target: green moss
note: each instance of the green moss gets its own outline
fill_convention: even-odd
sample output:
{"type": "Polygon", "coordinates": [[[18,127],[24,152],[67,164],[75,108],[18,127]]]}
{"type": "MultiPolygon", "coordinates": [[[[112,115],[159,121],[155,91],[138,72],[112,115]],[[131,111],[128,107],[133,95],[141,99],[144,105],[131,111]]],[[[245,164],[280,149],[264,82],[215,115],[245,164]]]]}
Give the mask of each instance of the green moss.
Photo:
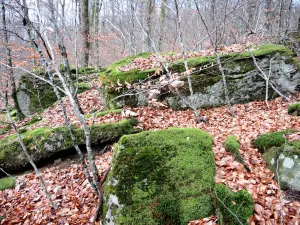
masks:
{"type": "Polygon", "coordinates": [[[11,128],[12,130],[11,125],[8,125],[4,127],[5,128],[0,129],[0,135],[4,134],[11,130],[11,128]]]}
{"type": "MultiPolygon", "coordinates": [[[[120,114],[122,111],[122,109],[115,109],[113,110],[108,110],[100,112],[97,112],[95,116],[96,118],[104,116],[108,114],[120,114]]],[[[94,116],[94,114],[90,114],[88,115],[84,116],[87,118],[95,117],[94,116]]]]}
{"type": "Polygon", "coordinates": [[[279,147],[283,145],[286,141],[286,140],[283,135],[286,134],[293,133],[293,130],[285,130],[287,131],[273,132],[261,135],[256,138],[253,143],[254,147],[258,149],[261,152],[263,152],[268,149],[274,146],[279,147]]]}
{"type": "MultiPolygon", "coordinates": [[[[123,136],[119,142],[115,147],[112,172],[107,180],[105,187],[105,199],[107,200],[110,194],[115,194],[118,198],[120,204],[124,204],[124,208],[115,210],[117,213],[116,224],[187,224],[189,220],[204,217],[211,215],[213,208],[211,199],[209,194],[214,186],[215,167],[212,149],[212,139],[210,135],[203,131],[191,128],[185,129],[171,128],[166,130],[143,132],[138,134],[123,136]],[[118,181],[116,187],[108,184],[114,179],[118,181]]],[[[105,216],[106,211],[102,212],[105,216]]]]}
{"type": "Polygon", "coordinates": [[[229,225],[234,225],[247,224],[247,220],[253,215],[254,203],[252,196],[246,190],[242,190],[238,192],[234,192],[224,185],[222,184],[217,184],[215,187],[215,196],[216,200],[215,202],[219,218],[218,224],[229,225]]]}
{"type": "Polygon", "coordinates": [[[235,155],[239,153],[239,150],[240,146],[238,142],[237,137],[233,135],[229,135],[226,139],[224,143],[225,150],[228,152],[230,152],[234,154],[235,155]]]}
{"type": "Polygon", "coordinates": [[[24,126],[28,126],[38,122],[42,120],[42,117],[40,116],[33,116],[30,121],[26,122],[24,125],[24,126]]]}
{"type": "Polygon", "coordinates": [[[296,141],[291,141],[293,142],[288,143],[289,145],[294,147],[298,149],[300,149],[300,140],[294,140],[296,141]]]}
{"type": "Polygon", "coordinates": [[[15,187],[16,179],[13,177],[6,177],[1,179],[0,180],[0,189],[1,191],[6,189],[10,189],[15,187]]]}
{"type": "Polygon", "coordinates": [[[136,70],[132,70],[123,72],[118,69],[131,63],[134,59],[139,58],[147,58],[153,54],[151,53],[145,52],[147,53],[142,53],[137,55],[125,58],[111,65],[102,73],[101,72],[100,78],[104,84],[110,85],[113,84],[117,84],[118,81],[122,84],[126,83],[124,82],[133,83],[139,80],[146,79],[148,75],[152,75],[155,71],[155,69],[145,70],[146,71],[136,70]]]}
{"type": "Polygon", "coordinates": [[[225,150],[228,152],[232,153],[235,157],[237,161],[244,164],[244,161],[239,151],[240,146],[238,142],[237,137],[233,135],[229,135],[226,139],[224,143],[225,150]]]}
{"type": "Polygon", "coordinates": [[[0,216],[0,225],[2,221],[3,220],[7,217],[3,216],[0,216]]]}
{"type": "MultiPolygon", "coordinates": [[[[43,110],[47,108],[57,101],[57,98],[52,86],[49,84],[44,82],[37,78],[33,77],[29,74],[24,74],[21,78],[19,82],[19,87],[17,91],[18,92],[23,92],[28,96],[30,100],[30,104],[29,109],[32,114],[43,110]]],[[[84,82],[80,82],[78,85],[78,90],[77,92],[78,94],[90,89],[91,89],[89,85],[88,84],[84,82]]],[[[57,86],[61,87],[61,82],[57,79],[55,79],[54,82],[57,86]]],[[[40,75],[42,77],[48,80],[48,77],[45,73],[40,75]]],[[[64,93],[60,92],[60,94],[63,98],[64,94],[64,93]]],[[[77,85],[75,82],[75,89],[77,85]]]]}
{"type": "MultiPolygon", "coordinates": [[[[22,134],[23,141],[35,163],[48,158],[56,152],[67,150],[73,147],[73,144],[67,127],[49,128],[40,127],[36,129],[28,131],[22,134]]],[[[136,132],[133,128],[133,126],[137,125],[137,121],[133,119],[129,120],[123,120],[117,123],[94,125],[91,130],[91,134],[92,144],[96,145],[114,142],[124,134],[130,134],[136,132]]],[[[29,164],[21,148],[16,135],[11,135],[4,139],[0,140],[0,166],[7,171],[12,171],[19,170],[29,164]]],[[[74,130],[77,142],[80,146],[85,143],[84,131],[80,128],[79,128],[74,130]]]]}
{"type": "Polygon", "coordinates": [[[295,115],[300,116],[300,102],[295,103],[291,104],[288,106],[288,114],[297,114],[295,115]]]}

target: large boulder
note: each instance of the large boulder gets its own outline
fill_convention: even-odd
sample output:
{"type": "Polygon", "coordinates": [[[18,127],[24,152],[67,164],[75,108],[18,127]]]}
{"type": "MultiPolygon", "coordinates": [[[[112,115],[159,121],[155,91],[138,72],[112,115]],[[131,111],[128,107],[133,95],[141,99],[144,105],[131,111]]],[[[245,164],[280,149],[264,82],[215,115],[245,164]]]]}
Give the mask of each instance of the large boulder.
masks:
{"type": "MultiPolygon", "coordinates": [[[[255,100],[263,100],[265,96],[266,82],[261,76],[255,65],[249,51],[243,53],[233,53],[226,55],[221,55],[221,61],[226,76],[229,99],[232,104],[249,102],[255,100]]],[[[180,90],[184,96],[198,108],[206,108],[224,105],[225,101],[222,77],[218,67],[214,56],[202,56],[204,57],[190,58],[187,60],[189,68],[194,68],[191,78],[194,94],[190,96],[189,89],[186,77],[180,78],[186,83],[180,90]]],[[[267,74],[269,74],[270,64],[272,69],[270,80],[283,94],[292,94],[299,90],[300,75],[299,68],[299,64],[295,58],[295,54],[286,47],[278,45],[267,44],[251,49],[256,58],[261,69],[267,74]]],[[[121,89],[119,84],[131,83],[142,81],[148,77],[152,77],[157,69],[141,70],[135,69],[123,72],[120,68],[131,62],[135,58],[131,57],[120,61],[112,65],[102,74],[101,78],[106,86],[103,90],[103,99],[108,101],[122,93],[126,93],[127,89],[123,85],[121,89]],[[118,91],[110,87],[117,87],[118,91]]],[[[142,92],[136,96],[132,96],[121,98],[110,104],[111,107],[119,107],[125,104],[133,106],[147,104],[147,96],[142,92]]],[[[169,106],[176,109],[187,108],[187,106],[180,97],[171,93],[166,93],[159,96],[159,100],[166,100],[169,106]]],[[[185,71],[184,60],[178,60],[169,64],[169,70],[173,73],[181,73],[185,71]]],[[[272,98],[279,96],[269,87],[269,97],[272,98]]],[[[149,52],[148,54],[137,56],[138,57],[149,57],[149,52]]]]}
{"type": "MultiPolygon", "coordinates": [[[[69,131],[67,127],[49,128],[42,127],[31,131],[28,131],[22,134],[22,138],[34,162],[39,163],[52,157],[56,154],[66,152],[69,150],[75,153],[69,131]]],[[[16,135],[12,135],[0,141],[0,168],[1,168],[8,172],[16,172],[28,168],[30,165],[20,145],[16,135]]],[[[133,126],[137,124],[136,120],[132,119],[133,120],[123,120],[117,123],[94,125],[91,130],[92,145],[98,145],[112,143],[120,138],[123,134],[130,134],[134,132],[133,126]]],[[[78,145],[84,145],[85,141],[83,130],[80,127],[74,130],[78,145]]]]}
{"type": "Polygon", "coordinates": [[[268,168],[275,174],[275,177],[279,182],[281,189],[285,190],[290,189],[300,191],[300,141],[293,141],[289,142],[287,137],[293,133],[293,130],[282,131],[269,133],[259,136],[254,142],[254,147],[258,148],[267,164],[268,168]]]}
{"type": "MultiPolygon", "coordinates": [[[[17,97],[20,107],[20,108],[24,115],[28,116],[33,114],[38,111],[45,109],[50,106],[58,100],[51,85],[27,73],[22,76],[19,81],[19,86],[17,90],[17,97]]],[[[100,72],[100,71],[93,68],[81,68],[78,70],[79,76],[78,90],[77,93],[80,93],[86,90],[90,89],[89,85],[83,81],[85,76],[100,72]]],[[[48,80],[48,76],[44,72],[38,71],[32,71],[43,79],[48,80]]],[[[61,86],[61,85],[57,77],[54,81],[55,85],[61,86]]],[[[73,68],[71,71],[73,77],[76,71],[73,68]]],[[[60,93],[62,97],[65,94],[60,93]]],[[[77,82],[74,83],[77,85],[77,82]]]]}
{"type": "Polygon", "coordinates": [[[106,181],[104,188],[103,222],[107,225],[119,224],[152,225],[165,225],[169,224],[176,225],[182,224],[186,225],[190,220],[211,216],[216,208],[220,214],[224,215],[224,221],[232,223],[229,224],[237,224],[233,217],[227,216],[229,208],[235,211],[240,208],[244,209],[239,212],[238,218],[245,223],[252,214],[253,210],[253,201],[251,195],[246,191],[234,193],[227,187],[215,185],[215,164],[212,149],[212,139],[209,134],[201,130],[193,128],[171,128],[167,130],[150,131],[137,134],[123,136],[118,143],[114,147],[114,153],[112,169],[106,181]],[[223,207],[221,202],[226,201],[228,208],[223,207]],[[220,201],[214,199],[215,193],[220,201]],[[233,200],[237,203],[232,204],[233,200]]]}
{"type": "Polygon", "coordinates": [[[280,187],[284,190],[291,189],[295,190],[300,191],[300,148],[286,144],[282,145],[284,146],[278,147],[273,147],[265,152],[262,157],[266,160],[268,166],[274,173],[276,178],[280,183],[280,187]]]}

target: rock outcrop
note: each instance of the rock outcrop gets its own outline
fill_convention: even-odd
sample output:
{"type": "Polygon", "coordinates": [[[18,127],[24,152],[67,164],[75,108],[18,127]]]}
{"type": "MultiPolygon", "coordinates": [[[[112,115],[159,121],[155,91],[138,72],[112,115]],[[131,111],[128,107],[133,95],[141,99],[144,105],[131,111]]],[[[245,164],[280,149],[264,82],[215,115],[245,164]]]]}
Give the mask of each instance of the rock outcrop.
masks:
{"type": "MultiPolygon", "coordinates": [[[[265,80],[261,77],[259,72],[254,63],[250,52],[234,53],[226,55],[221,55],[221,61],[226,76],[229,99],[232,104],[241,103],[245,103],[256,100],[262,100],[265,98],[266,84],[265,80]]],[[[194,94],[190,96],[189,89],[186,77],[181,77],[181,80],[185,81],[185,85],[179,89],[183,95],[187,97],[197,108],[207,108],[219,106],[225,104],[225,100],[222,77],[218,67],[214,56],[204,56],[196,58],[190,58],[187,60],[189,68],[193,68],[191,78],[194,94]]],[[[268,76],[270,73],[270,84],[276,86],[281,93],[287,95],[295,93],[300,90],[299,84],[300,80],[299,64],[295,58],[295,54],[286,47],[277,45],[267,44],[251,49],[257,60],[259,66],[268,76]]],[[[112,65],[102,74],[101,79],[109,86],[114,86],[118,87],[118,83],[132,83],[140,81],[152,76],[155,73],[156,69],[145,70],[141,71],[137,69],[122,72],[119,68],[131,62],[134,58],[131,57],[120,61],[112,65]]],[[[141,93],[136,96],[132,96],[121,98],[110,104],[111,108],[119,107],[125,104],[132,106],[143,105],[147,104],[147,98],[146,94],[141,93]]],[[[189,107],[175,94],[169,93],[165,93],[158,96],[160,100],[166,100],[169,106],[176,109],[181,109],[189,107]]],[[[129,90],[123,87],[119,91],[109,88],[103,89],[103,99],[107,101],[129,90]]],[[[185,71],[183,60],[177,60],[169,65],[169,70],[173,73],[179,74],[185,71]]],[[[269,98],[273,98],[279,95],[269,87],[269,98]]],[[[149,54],[136,56],[139,57],[148,57],[149,54]]],[[[151,84],[155,84],[157,80],[153,79],[151,84]]]]}
{"type": "Polygon", "coordinates": [[[294,141],[288,142],[284,135],[289,135],[294,131],[284,131],[280,132],[269,133],[264,135],[259,136],[254,142],[254,146],[258,148],[262,153],[262,155],[267,164],[268,168],[275,174],[275,178],[279,181],[281,189],[285,190],[290,189],[300,191],[300,141],[294,141]]]}
{"type": "MultiPolygon", "coordinates": [[[[22,136],[24,142],[34,162],[39,163],[50,158],[57,153],[62,153],[72,149],[74,153],[72,141],[67,127],[51,128],[46,128],[42,127],[34,130],[23,133],[22,136]]],[[[16,172],[30,167],[30,165],[20,146],[19,142],[16,135],[12,135],[0,141],[0,167],[8,172],[16,172]]],[[[118,140],[122,135],[134,133],[133,126],[137,125],[137,121],[133,119],[123,120],[117,123],[102,124],[93,126],[91,132],[92,145],[98,145],[112,143],[118,140]]],[[[83,130],[80,127],[74,130],[78,145],[84,145],[85,141],[83,130]]]]}
{"type": "MultiPolygon", "coordinates": [[[[58,100],[51,85],[45,82],[40,79],[35,77],[30,74],[24,74],[19,81],[19,86],[17,92],[17,97],[20,107],[20,108],[24,115],[29,116],[48,107],[58,100]]],[[[93,68],[79,68],[78,75],[79,73],[79,78],[78,89],[77,94],[90,89],[89,85],[82,80],[80,74],[82,74],[85,76],[91,74],[99,73],[100,71],[93,68]]],[[[48,76],[44,72],[34,71],[32,72],[36,74],[48,81],[48,76]]],[[[54,81],[55,85],[61,86],[57,77],[54,81]]],[[[74,76],[76,72],[73,68],[71,71],[74,76]]],[[[62,97],[65,94],[60,93],[62,97]]],[[[74,85],[77,85],[76,81],[74,85]]]]}

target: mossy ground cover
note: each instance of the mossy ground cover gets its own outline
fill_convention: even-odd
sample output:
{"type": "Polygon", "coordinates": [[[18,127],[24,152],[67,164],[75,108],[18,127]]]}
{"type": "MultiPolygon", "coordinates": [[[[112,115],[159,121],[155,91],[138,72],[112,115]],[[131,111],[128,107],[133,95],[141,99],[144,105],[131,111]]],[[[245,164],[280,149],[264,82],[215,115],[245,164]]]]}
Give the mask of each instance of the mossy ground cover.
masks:
{"type": "MultiPolygon", "coordinates": [[[[42,127],[33,130],[27,131],[21,134],[24,143],[28,149],[31,156],[34,159],[35,163],[48,158],[57,152],[67,150],[72,148],[73,144],[67,127],[49,128],[42,127]]],[[[17,139],[16,133],[14,135],[7,136],[7,138],[0,140],[0,167],[7,171],[17,171],[29,165],[17,139]]],[[[123,120],[117,123],[101,124],[94,125],[91,130],[92,145],[114,142],[124,134],[130,134],[136,131],[132,128],[137,124],[136,120],[123,120]]],[[[85,143],[84,133],[82,129],[80,128],[74,130],[78,145],[85,143]]]]}
{"type": "Polygon", "coordinates": [[[97,112],[94,116],[94,113],[86,115],[85,117],[88,118],[94,117],[95,116],[96,118],[104,116],[108,114],[120,114],[122,111],[122,109],[114,109],[112,110],[107,110],[99,112],[97,112]]]}
{"type": "Polygon", "coordinates": [[[10,189],[15,187],[16,179],[13,177],[4,177],[6,178],[1,178],[0,181],[0,191],[7,189],[10,189]]]}

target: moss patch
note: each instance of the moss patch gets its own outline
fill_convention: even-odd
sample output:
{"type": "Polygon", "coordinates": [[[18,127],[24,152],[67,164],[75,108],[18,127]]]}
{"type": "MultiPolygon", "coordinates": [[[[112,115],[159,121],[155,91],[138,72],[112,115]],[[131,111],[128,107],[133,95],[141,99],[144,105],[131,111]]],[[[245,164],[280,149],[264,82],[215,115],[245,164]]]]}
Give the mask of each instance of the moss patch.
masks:
{"type": "Polygon", "coordinates": [[[42,120],[42,117],[40,116],[33,116],[30,121],[26,122],[24,125],[24,126],[28,126],[38,122],[42,120]]]}
{"type": "Polygon", "coordinates": [[[294,114],[298,116],[300,116],[300,102],[295,103],[291,104],[288,106],[288,114],[294,114]]]}
{"type": "Polygon", "coordinates": [[[6,177],[1,179],[0,180],[0,189],[1,191],[7,189],[11,189],[15,187],[16,179],[13,177],[6,177]]]}
{"type": "Polygon", "coordinates": [[[262,153],[266,150],[272,147],[279,147],[283,145],[286,141],[286,140],[283,135],[286,134],[293,133],[293,130],[287,130],[285,131],[273,132],[261,135],[256,138],[253,143],[254,147],[256,148],[262,153]]]}
{"type": "MultiPolygon", "coordinates": [[[[100,112],[97,112],[95,116],[96,118],[104,116],[108,114],[120,114],[122,111],[122,109],[116,109],[114,110],[108,110],[100,112]]],[[[95,117],[94,116],[94,114],[90,114],[88,115],[84,116],[87,118],[95,117]]]]}
{"type": "Polygon", "coordinates": [[[229,188],[222,184],[217,184],[214,189],[215,193],[215,198],[216,198],[215,202],[217,210],[218,219],[219,219],[218,223],[225,225],[234,225],[247,224],[247,220],[253,215],[254,203],[252,196],[246,190],[242,190],[238,192],[232,192],[229,188]]]}
{"type": "MultiPolygon", "coordinates": [[[[31,156],[35,162],[39,162],[50,157],[55,153],[73,148],[72,141],[67,127],[53,128],[55,129],[41,127],[34,130],[28,131],[22,134],[24,144],[26,145],[31,156]]],[[[9,135],[7,138],[0,140],[0,167],[9,172],[12,171],[18,171],[28,166],[29,164],[20,146],[16,135],[9,135]]],[[[113,123],[96,125],[92,126],[91,132],[92,144],[96,145],[101,144],[114,142],[124,134],[130,134],[135,132],[133,126],[137,125],[136,120],[123,120],[117,123],[113,123]]],[[[82,129],[79,128],[74,130],[77,142],[80,146],[85,143],[84,133],[82,129]]]]}
{"type": "Polygon", "coordinates": [[[100,78],[104,84],[109,85],[115,84],[119,81],[122,84],[126,83],[124,82],[133,83],[137,81],[142,79],[146,79],[148,75],[152,75],[155,71],[155,69],[147,70],[143,71],[139,70],[132,70],[123,72],[118,69],[129,64],[135,59],[138,58],[148,58],[148,57],[153,54],[151,53],[145,52],[147,53],[141,53],[137,55],[125,58],[111,65],[102,73],[101,72],[100,78]]]}
{"type": "Polygon", "coordinates": [[[185,129],[171,128],[166,130],[143,132],[138,134],[123,136],[115,148],[112,171],[107,180],[105,187],[105,203],[103,216],[110,214],[113,216],[116,224],[187,224],[189,220],[209,216],[214,211],[210,194],[214,185],[215,167],[212,149],[212,137],[207,133],[198,129],[189,128],[185,129]],[[112,204],[107,203],[113,195],[117,196],[118,201],[123,207],[119,208],[112,204]]]}
{"type": "Polygon", "coordinates": [[[235,157],[237,161],[244,164],[244,161],[239,151],[240,146],[238,142],[237,137],[233,135],[229,135],[226,139],[224,143],[225,150],[228,152],[232,153],[235,157]]]}

